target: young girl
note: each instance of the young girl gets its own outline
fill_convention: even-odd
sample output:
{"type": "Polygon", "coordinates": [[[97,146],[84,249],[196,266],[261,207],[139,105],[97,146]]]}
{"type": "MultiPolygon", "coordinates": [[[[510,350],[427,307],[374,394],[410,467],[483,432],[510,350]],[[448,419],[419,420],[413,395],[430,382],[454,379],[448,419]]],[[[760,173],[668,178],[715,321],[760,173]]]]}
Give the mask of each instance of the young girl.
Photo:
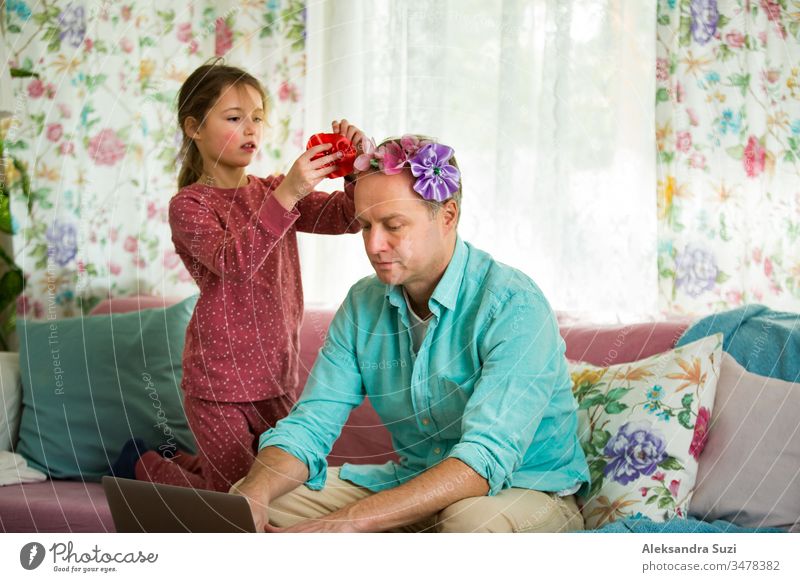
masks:
{"type": "MultiPolygon", "coordinates": [[[[304,310],[296,231],[329,234],[355,233],[361,229],[354,219],[353,182],[345,177],[345,190],[329,194],[312,190],[322,179],[335,170],[340,153],[310,159],[332,147],[326,144],[313,147],[298,158],[287,174],[260,178],[244,172],[260,147],[265,117],[266,95],[259,81],[240,69],[215,63],[201,66],[190,75],[180,90],[177,116],[183,133],[182,164],[178,191],[169,204],[169,221],[176,250],[201,291],[186,333],[182,379],[186,415],[199,449],[196,457],[178,453],[174,458],[163,457],[136,438],[127,442],[113,473],[161,483],[224,491],[247,473],[254,459],[259,436],[289,412],[295,400],[298,377],[299,332],[304,310]]],[[[357,148],[364,136],[361,131],[345,120],[333,123],[333,131],[347,137],[357,148]]]]}

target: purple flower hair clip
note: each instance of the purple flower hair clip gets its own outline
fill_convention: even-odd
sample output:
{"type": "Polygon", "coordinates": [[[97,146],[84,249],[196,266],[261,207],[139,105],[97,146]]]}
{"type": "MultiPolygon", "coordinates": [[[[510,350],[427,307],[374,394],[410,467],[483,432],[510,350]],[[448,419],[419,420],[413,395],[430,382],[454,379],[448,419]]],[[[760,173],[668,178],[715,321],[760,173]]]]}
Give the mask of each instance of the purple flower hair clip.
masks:
{"type": "Polygon", "coordinates": [[[399,174],[407,164],[412,173],[417,178],[412,188],[426,200],[444,202],[459,190],[460,172],[454,165],[448,163],[454,153],[453,148],[427,140],[422,140],[412,135],[405,135],[398,141],[391,141],[378,148],[373,139],[365,140],[363,153],[355,160],[354,167],[356,171],[378,170],[388,175],[399,174]]]}

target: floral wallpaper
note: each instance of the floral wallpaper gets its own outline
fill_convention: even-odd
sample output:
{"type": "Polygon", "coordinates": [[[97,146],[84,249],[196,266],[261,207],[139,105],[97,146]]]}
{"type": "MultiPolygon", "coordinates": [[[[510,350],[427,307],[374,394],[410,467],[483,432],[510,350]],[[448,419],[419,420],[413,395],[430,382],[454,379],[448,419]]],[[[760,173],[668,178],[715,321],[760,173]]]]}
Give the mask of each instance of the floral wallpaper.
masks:
{"type": "Polygon", "coordinates": [[[658,0],[656,102],[658,177],[660,305],[663,311],[698,314],[727,309],[755,301],[777,309],[800,310],[800,86],[800,0],[658,0]]]}
{"type": "MultiPolygon", "coordinates": [[[[105,296],[144,293],[187,295],[195,288],[170,243],[165,208],[175,191],[176,159],[179,137],[174,108],[177,89],[192,69],[217,54],[261,77],[272,99],[271,130],[253,172],[283,171],[303,146],[303,98],[305,71],[305,3],[299,0],[197,0],[178,3],[49,0],[42,2],[6,0],[2,14],[3,49],[10,66],[35,72],[38,76],[11,80],[16,98],[14,116],[7,125],[7,152],[24,162],[31,176],[30,197],[23,196],[20,175],[11,164],[6,175],[13,187],[13,211],[17,232],[14,243],[17,262],[27,275],[27,287],[18,307],[26,317],[67,316],[85,312],[105,296]]],[[[658,0],[656,122],[660,309],[665,312],[699,314],[757,301],[778,309],[800,309],[800,29],[800,0],[658,0]]]]}
{"type": "Polygon", "coordinates": [[[16,260],[26,273],[27,287],[18,304],[20,315],[37,318],[79,315],[107,296],[142,294],[189,295],[196,288],[174,251],[167,222],[167,204],[176,191],[177,155],[180,139],[175,110],[176,95],[183,80],[195,68],[213,56],[225,56],[226,62],[246,69],[261,79],[271,99],[270,125],[263,148],[251,171],[262,174],[285,170],[302,148],[302,99],[305,70],[305,4],[299,0],[154,2],[41,1],[7,0],[3,15],[3,50],[9,66],[34,72],[39,76],[12,79],[16,111],[6,126],[7,152],[23,162],[31,177],[30,197],[24,196],[19,172],[10,164],[6,175],[12,187],[16,260]]]}

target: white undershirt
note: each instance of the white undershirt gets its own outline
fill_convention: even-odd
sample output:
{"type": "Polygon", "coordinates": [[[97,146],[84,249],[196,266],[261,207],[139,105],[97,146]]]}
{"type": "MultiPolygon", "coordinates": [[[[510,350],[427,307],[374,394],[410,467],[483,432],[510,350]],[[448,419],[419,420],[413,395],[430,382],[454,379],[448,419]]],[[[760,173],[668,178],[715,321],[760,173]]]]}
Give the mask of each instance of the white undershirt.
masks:
{"type": "Polygon", "coordinates": [[[410,329],[412,336],[412,349],[415,354],[417,353],[424,339],[432,314],[424,319],[420,318],[413,309],[411,305],[410,300],[404,288],[403,289],[404,297],[407,304],[411,322],[410,329]]]}

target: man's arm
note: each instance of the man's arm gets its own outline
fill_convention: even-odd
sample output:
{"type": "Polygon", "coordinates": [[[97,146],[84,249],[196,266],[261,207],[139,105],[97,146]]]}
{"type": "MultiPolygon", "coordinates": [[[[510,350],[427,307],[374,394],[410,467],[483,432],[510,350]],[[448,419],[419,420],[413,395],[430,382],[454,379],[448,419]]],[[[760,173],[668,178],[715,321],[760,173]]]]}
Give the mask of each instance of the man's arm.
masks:
{"type": "Polygon", "coordinates": [[[270,501],[292,490],[306,481],[309,475],[307,466],[301,461],[292,455],[276,447],[268,446],[261,450],[257,456],[252,467],[245,479],[230,490],[234,493],[246,496],[255,520],[256,531],[263,531],[268,523],[268,508],[270,501]]]}
{"type": "Polygon", "coordinates": [[[320,519],[304,521],[292,527],[283,529],[268,527],[268,531],[279,532],[380,532],[419,522],[435,514],[461,499],[486,495],[489,489],[487,481],[459,459],[446,459],[405,483],[394,488],[382,491],[346,506],[320,519]]]}
{"type": "Polygon", "coordinates": [[[302,395],[288,416],[278,422],[276,426],[262,434],[259,443],[260,451],[248,476],[231,490],[248,497],[259,532],[267,523],[267,506],[270,501],[304,483],[311,489],[321,489],[325,483],[327,471],[327,456],[353,409],[363,402],[364,394],[361,376],[353,348],[354,328],[354,316],[349,307],[352,298],[349,294],[331,322],[326,340],[312,370],[302,395]]]}

